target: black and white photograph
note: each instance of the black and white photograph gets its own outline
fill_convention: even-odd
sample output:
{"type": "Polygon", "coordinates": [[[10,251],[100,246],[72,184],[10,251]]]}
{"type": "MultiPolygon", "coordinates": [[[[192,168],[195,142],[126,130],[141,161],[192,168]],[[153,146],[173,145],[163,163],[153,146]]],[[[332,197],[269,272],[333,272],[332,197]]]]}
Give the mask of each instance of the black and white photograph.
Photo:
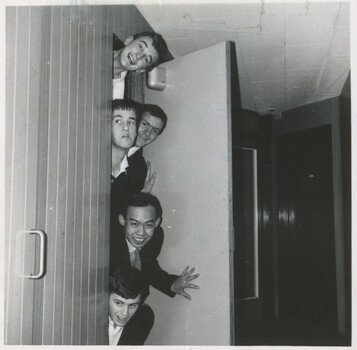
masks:
{"type": "Polygon", "coordinates": [[[353,293],[352,272],[353,125],[352,116],[356,116],[354,70],[357,62],[353,24],[357,4],[347,0],[276,0],[176,1],[164,0],[110,1],[72,0],[16,1],[3,4],[3,113],[1,162],[3,169],[3,291],[1,333],[2,345],[162,346],[201,347],[262,346],[353,347],[352,316],[353,293]]]}

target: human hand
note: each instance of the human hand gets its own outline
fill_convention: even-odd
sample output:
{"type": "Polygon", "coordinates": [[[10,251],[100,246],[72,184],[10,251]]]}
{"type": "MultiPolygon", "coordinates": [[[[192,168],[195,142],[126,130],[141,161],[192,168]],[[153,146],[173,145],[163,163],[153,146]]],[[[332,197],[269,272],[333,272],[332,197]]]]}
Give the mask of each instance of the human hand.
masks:
{"type": "Polygon", "coordinates": [[[156,178],[157,173],[155,171],[152,175],[151,172],[151,165],[150,161],[148,161],[146,162],[147,166],[147,175],[145,179],[144,186],[142,190],[142,192],[149,193],[152,191],[156,178]]]}
{"type": "Polygon", "coordinates": [[[187,293],[185,292],[185,288],[199,289],[200,287],[194,284],[188,283],[191,281],[199,277],[199,274],[191,275],[195,271],[195,267],[193,267],[190,271],[188,265],[181,274],[173,283],[171,287],[171,291],[177,294],[179,294],[188,299],[191,300],[191,296],[187,293]]]}

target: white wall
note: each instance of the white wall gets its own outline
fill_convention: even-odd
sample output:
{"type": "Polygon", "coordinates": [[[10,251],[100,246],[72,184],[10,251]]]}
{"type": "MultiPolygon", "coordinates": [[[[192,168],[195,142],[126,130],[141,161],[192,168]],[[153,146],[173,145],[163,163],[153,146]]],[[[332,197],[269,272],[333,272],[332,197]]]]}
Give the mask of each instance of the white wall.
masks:
{"type": "Polygon", "coordinates": [[[162,226],[165,232],[165,241],[159,259],[160,265],[169,272],[178,274],[189,264],[196,267],[200,275],[196,283],[200,285],[200,290],[186,290],[192,295],[192,302],[178,295],[172,299],[151,288],[151,294],[147,302],[155,311],[155,323],[146,345],[230,345],[230,246],[229,241],[231,225],[230,174],[231,151],[229,93],[228,87],[230,71],[227,75],[228,44],[222,43],[217,45],[174,60],[163,65],[166,69],[168,86],[161,92],[146,89],[146,102],[157,104],[167,113],[169,121],[164,133],[152,144],[147,147],[144,152],[145,157],[151,161],[153,170],[159,172],[153,193],[157,195],[161,202],[164,210],[162,226]]]}

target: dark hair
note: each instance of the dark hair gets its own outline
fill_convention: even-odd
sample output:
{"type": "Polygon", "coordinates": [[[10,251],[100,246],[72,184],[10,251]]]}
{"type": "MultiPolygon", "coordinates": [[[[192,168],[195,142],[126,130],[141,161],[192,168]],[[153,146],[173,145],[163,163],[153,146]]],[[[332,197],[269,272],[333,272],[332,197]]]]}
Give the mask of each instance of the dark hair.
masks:
{"type": "Polygon", "coordinates": [[[151,104],[143,104],[141,107],[141,114],[145,113],[143,112],[148,112],[153,116],[159,118],[163,123],[163,128],[161,129],[159,134],[161,134],[165,128],[167,123],[167,116],[166,114],[159,106],[151,104]]]}
{"type": "Polygon", "coordinates": [[[158,66],[160,63],[164,62],[167,57],[169,52],[168,49],[166,42],[160,34],[153,32],[140,32],[142,33],[137,33],[133,35],[133,39],[135,40],[136,39],[144,36],[148,36],[152,38],[153,40],[153,45],[157,52],[159,57],[158,62],[156,62],[152,64],[146,68],[147,71],[151,71],[154,67],[158,66]]]}
{"type": "Polygon", "coordinates": [[[116,110],[132,110],[135,112],[137,128],[138,128],[141,120],[141,109],[139,104],[133,100],[129,99],[115,99],[113,100],[112,101],[112,120],[113,118],[113,112],[116,110]]]}
{"type": "Polygon", "coordinates": [[[121,213],[125,218],[127,213],[127,209],[130,207],[146,207],[150,205],[155,209],[156,214],[157,218],[161,218],[162,214],[162,208],[160,203],[157,197],[149,193],[139,192],[140,193],[133,194],[129,196],[125,204],[121,209],[121,213]]]}
{"type": "Polygon", "coordinates": [[[109,294],[114,293],[125,299],[132,299],[136,298],[139,294],[142,295],[145,290],[145,283],[142,277],[141,272],[134,267],[131,267],[126,269],[117,268],[109,277],[109,294]]]}

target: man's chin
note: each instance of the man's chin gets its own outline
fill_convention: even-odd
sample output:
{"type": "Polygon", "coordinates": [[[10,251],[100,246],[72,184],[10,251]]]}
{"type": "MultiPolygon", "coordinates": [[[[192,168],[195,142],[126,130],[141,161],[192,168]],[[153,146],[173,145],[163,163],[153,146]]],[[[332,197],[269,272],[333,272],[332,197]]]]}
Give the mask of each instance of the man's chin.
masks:
{"type": "Polygon", "coordinates": [[[145,146],[145,142],[142,141],[137,139],[135,146],[140,147],[141,147],[145,146]]]}

